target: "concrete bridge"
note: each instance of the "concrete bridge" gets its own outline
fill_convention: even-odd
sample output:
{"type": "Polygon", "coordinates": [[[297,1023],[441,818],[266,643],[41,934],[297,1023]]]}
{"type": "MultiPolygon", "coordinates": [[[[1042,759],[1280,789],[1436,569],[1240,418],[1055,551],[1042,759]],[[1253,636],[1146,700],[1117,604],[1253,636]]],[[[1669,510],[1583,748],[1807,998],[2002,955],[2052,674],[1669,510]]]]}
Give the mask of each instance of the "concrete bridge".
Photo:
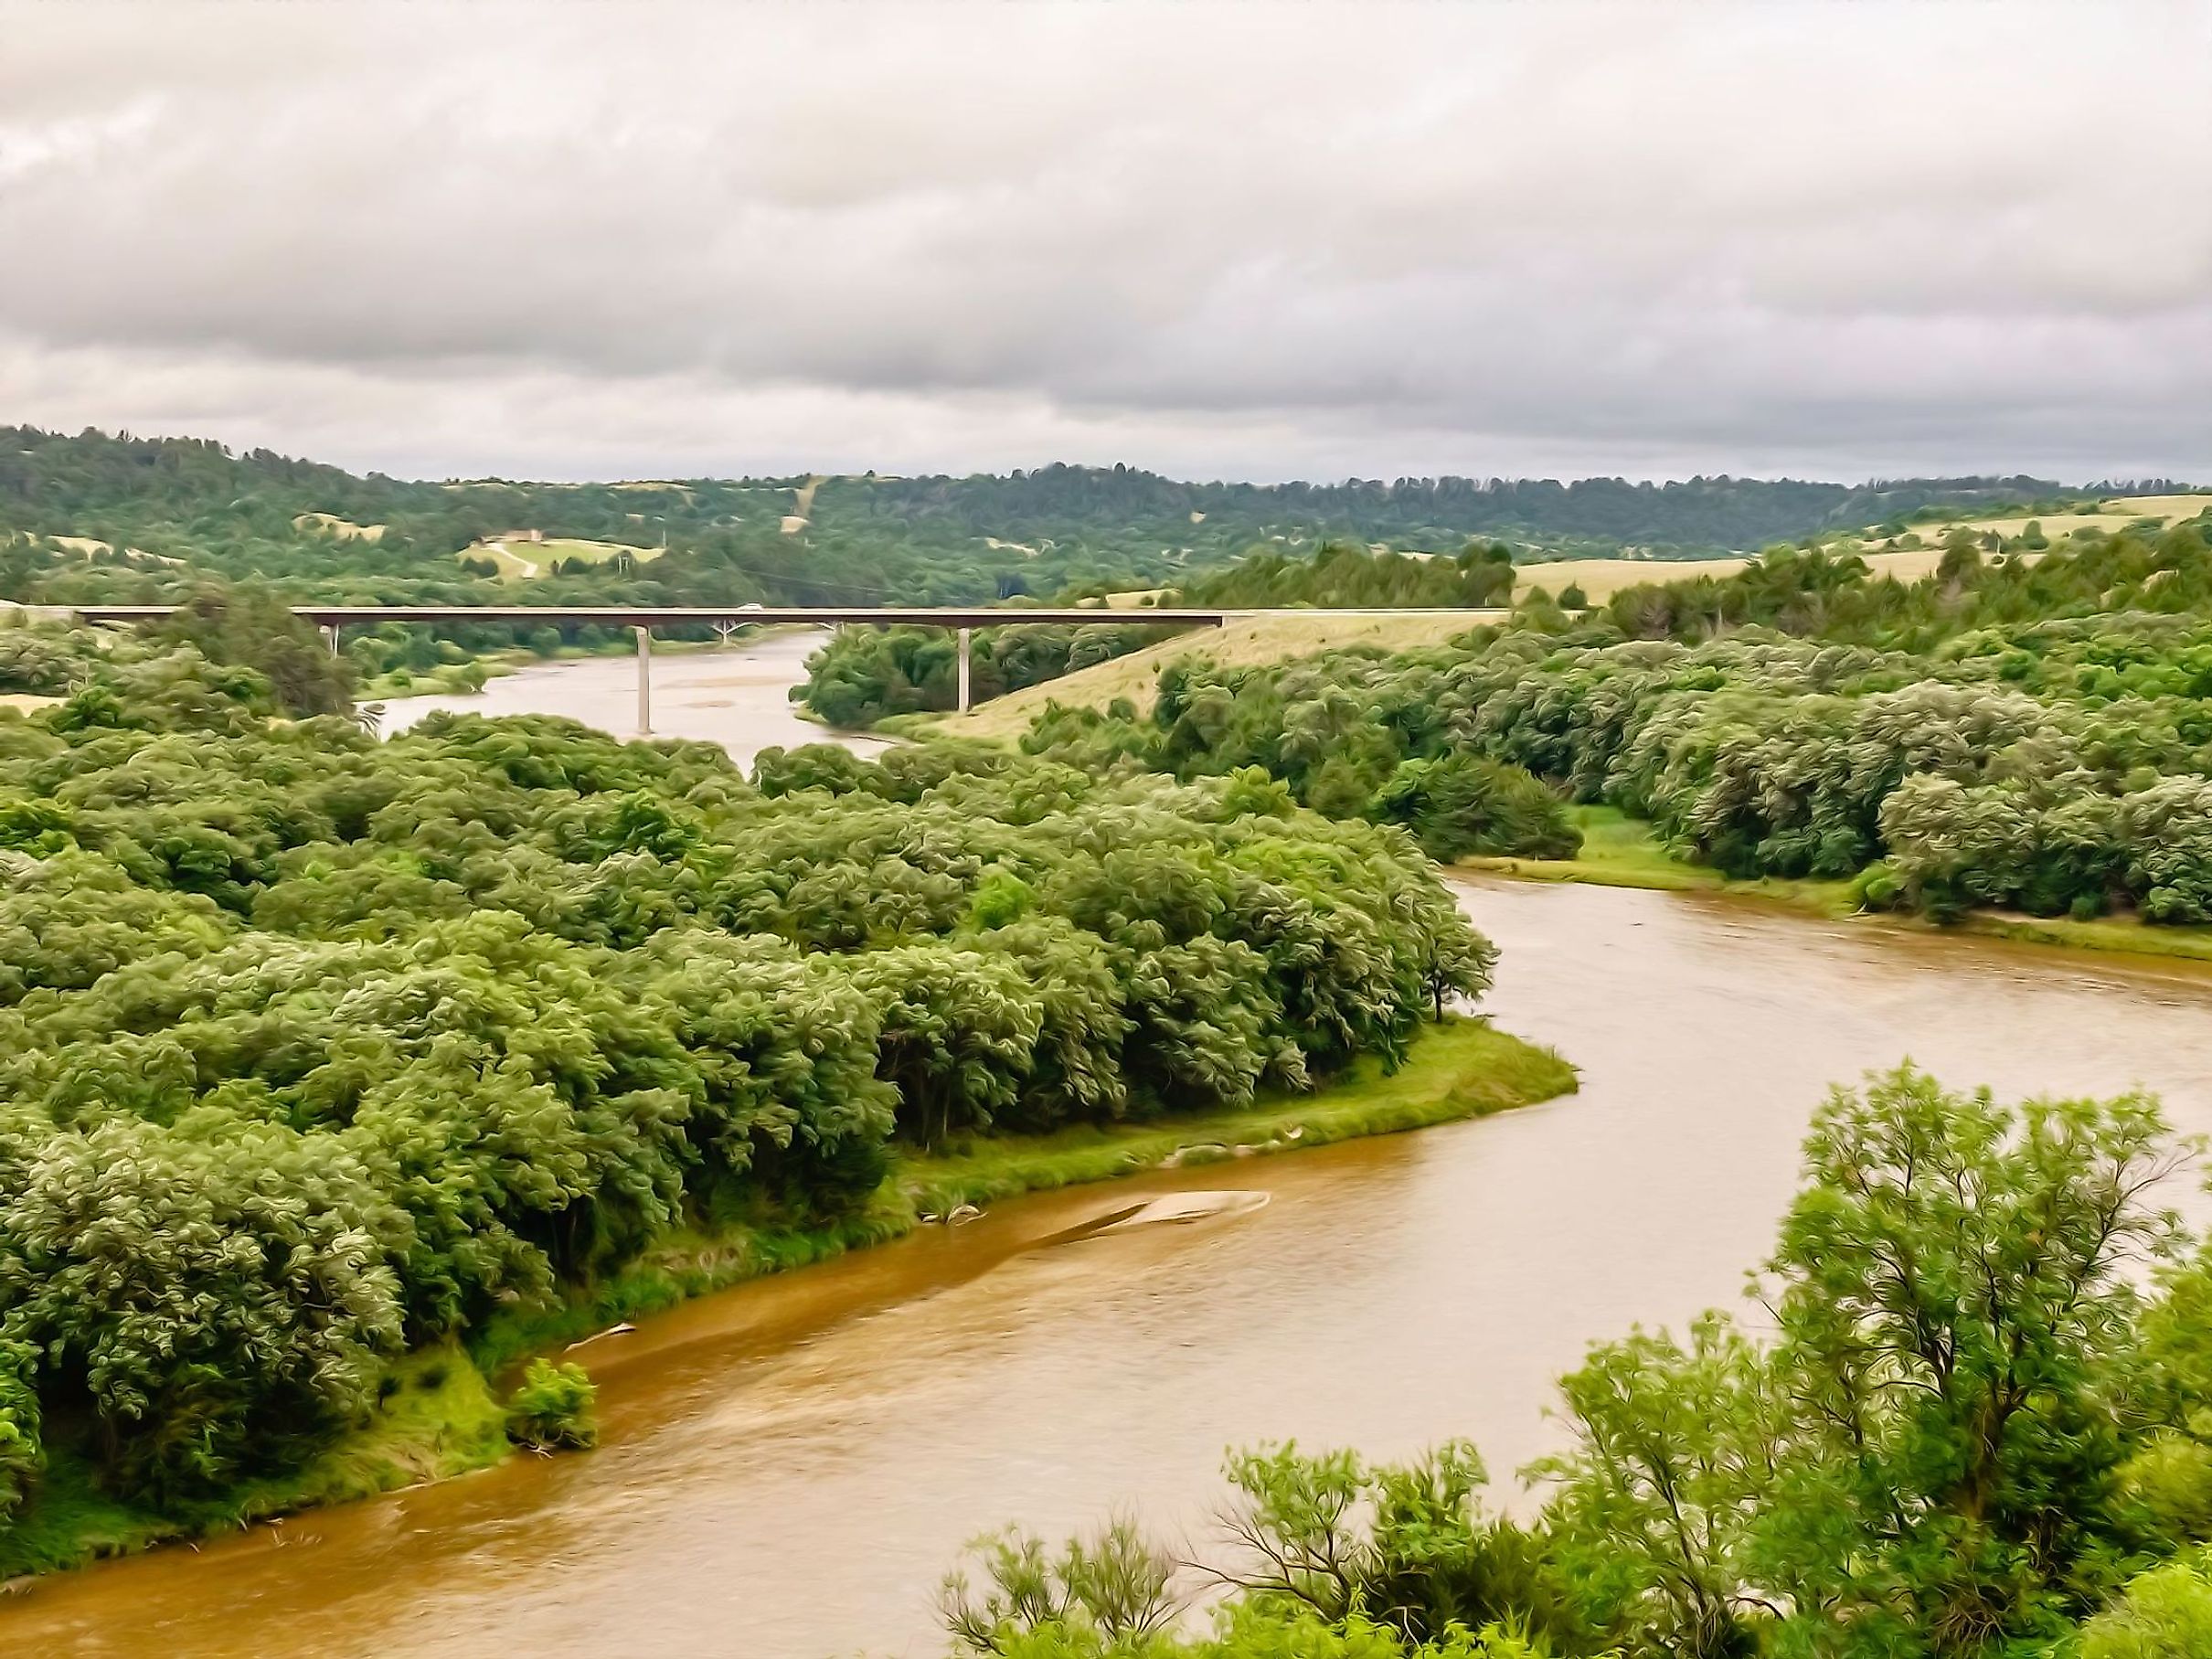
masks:
{"type": "MultiPolygon", "coordinates": [[[[1307,617],[1365,617],[1435,614],[1436,608],[1382,608],[1363,610],[1152,608],[1112,610],[1098,607],[823,607],[749,605],[735,607],[542,606],[514,605],[363,606],[304,604],[292,607],[294,614],[323,628],[336,655],[346,625],[395,622],[425,625],[480,622],[593,624],[631,628],[637,644],[640,735],[651,735],[651,631],[657,625],[706,624],[727,638],[741,626],[768,623],[941,627],[954,632],[958,643],[958,709],[964,714],[971,708],[971,651],[974,628],[1047,623],[1086,625],[1121,623],[1197,628],[1223,626],[1233,619],[1280,614],[1307,617]]],[[[165,619],[183,607],[169,604],[24,608],[52,618],[94,623],[141,622],[165,619]]],[[[1506,617],[1505,610],[1464,611],[1469,628],[1506,617]]]]}

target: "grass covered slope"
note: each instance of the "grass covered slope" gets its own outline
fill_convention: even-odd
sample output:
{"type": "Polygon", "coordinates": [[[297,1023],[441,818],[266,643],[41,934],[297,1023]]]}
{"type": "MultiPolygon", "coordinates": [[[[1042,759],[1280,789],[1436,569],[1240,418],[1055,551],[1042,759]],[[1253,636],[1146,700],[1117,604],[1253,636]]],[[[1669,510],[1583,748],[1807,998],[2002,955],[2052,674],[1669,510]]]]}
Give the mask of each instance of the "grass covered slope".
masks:
{"type": "MultiPolygon", "coordinates": [[[[2117,497],[2090,505],[2089,510],[2041,516],[2021,513],[1994,517],[1941,516],[1917,521],[1901,529],[1869,529],[1832,537],[1836,549],[1862,556],[1871,574],[1909,583],[1930,577],[1941,565],[1944,540],[1955,531],[2005,540],[2020,538],[2036,528],[2047,542],[2083,533],[2114,535],[2139,524],[2164,526],[2212,510],[2212,494],[2117,497]]],[[[1742,555],[1711,558],[1658,560],[1647,558],[1592,558],[1541,561],[1517,567],[1516,593],[1542,591],[1557,601],[1571,587],[1579,589],[1590,603],[1601,605],[1630,588],[1654,582],[1674,583],[1704,578],[1719,581],[1741,573],[1758,561],[1742,555]]]]}
{"type": "Polygon", "coordinates": [[[1152,707],[1161,668],[1179,659],[1200,657],[1225,667],[1272,665],[1337,649],[1363,647],[1393,653],[1441,643],[1504,613],[1455,611],[1376,613],[1303,611],[1232,618],[1224,627],[1189,631],[1155,644],[984,704],[967,716],[941,716],[931,728],[948,736],[997,739],[1017,736],[1051,704],[1104,709],[1124,697],[1142,712],[1152,707]]]}

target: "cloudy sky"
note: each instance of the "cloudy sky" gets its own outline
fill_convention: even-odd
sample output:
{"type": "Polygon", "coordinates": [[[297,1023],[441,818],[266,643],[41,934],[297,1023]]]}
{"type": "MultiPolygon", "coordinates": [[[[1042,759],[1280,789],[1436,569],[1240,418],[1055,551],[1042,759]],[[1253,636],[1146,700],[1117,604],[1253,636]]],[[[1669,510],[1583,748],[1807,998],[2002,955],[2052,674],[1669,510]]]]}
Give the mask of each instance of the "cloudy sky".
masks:
{"type": "Polygon", "coordinates": [[[1141,463],[1188,477],[1775,473],[1841,477],[1962,470],[2212,479],[2212,5],[2202,4],[696,4],[0,3],[0,420],[203,434],[415,475],[638,476],[805,470],[999,470],[1059,459],[1141,463]]]}

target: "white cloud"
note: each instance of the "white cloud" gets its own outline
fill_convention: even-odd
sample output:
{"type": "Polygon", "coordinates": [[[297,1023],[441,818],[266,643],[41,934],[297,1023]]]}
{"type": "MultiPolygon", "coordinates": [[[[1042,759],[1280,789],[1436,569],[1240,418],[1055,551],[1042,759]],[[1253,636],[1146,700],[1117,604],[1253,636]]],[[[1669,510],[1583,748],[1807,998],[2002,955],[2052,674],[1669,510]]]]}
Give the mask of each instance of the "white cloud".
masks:
{"type": "Polygon", "coordinates": [[[200,431],[413,473],[994,468],[1069,457],[1251,476],[1601,471],[2212,473],[2212,15],[2195,5],[1083,5],[54,6],[0,5],[0,418],[200,431]]]}

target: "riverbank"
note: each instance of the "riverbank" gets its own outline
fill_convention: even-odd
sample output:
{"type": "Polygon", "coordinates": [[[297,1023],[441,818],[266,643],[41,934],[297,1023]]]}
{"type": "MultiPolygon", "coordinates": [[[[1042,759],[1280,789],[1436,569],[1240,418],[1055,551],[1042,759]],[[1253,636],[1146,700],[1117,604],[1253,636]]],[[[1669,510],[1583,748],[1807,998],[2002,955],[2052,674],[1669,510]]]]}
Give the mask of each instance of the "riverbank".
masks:
{"type": "Polygon", "coordinates": [[[89,1464],[66,1445],[54,1449],[35,1503],[0,1531],[0,1579],[18,1587],[31,1576],[175,1541],[212,1537],[307,1508],[350,1501],[483,1470],[512,1455],[504,1430],[501,1388],[519,1362],[705,1294],[894,1239],[961,1207],[1201,1162],[1276,1154],[1480,1117],[1575,1091],[1577,1074],[1558,1053],[1494,1030],[1484,1017],[1462,1017],[1424,1028],[1395,1074],[1369,1057],[1316,1094],[1273,1094],[1247,1108],[1030,1136],[977,1137],[939,1154],[901,1156],[871,1200],[853,1216],[817,1228],[747,1228],[672,1234],[622,1274],[552,1304],[509,1312],[459,1343],[411,1353],[391,1367],[370,1420],[291,1473],[243,1484],[221,1496],[161,1513],[109,1499],[92,1484],[89,1464]]]}
{"type": "Polygon", "coordinates": [[[1896,925],[2097,952],[2212,962],[2212,928],[2145,924],[2131,917],[2081,920],[1987,910],[1970,911],[1942,924],[1898,911],[1866,912],[1852,880],[1771,878],[1741,881],[1676,857],[1661,844],[1648,823],[1606,806],[1577,806],[1569,814],[1585,838],[1578,857],[1563,860],[1499,857],[1463,858],[1454,867],[1525,879],[1673,891],[1698,891],[1773,905],[1832,920],[1873,913],[1896,925]]]}

